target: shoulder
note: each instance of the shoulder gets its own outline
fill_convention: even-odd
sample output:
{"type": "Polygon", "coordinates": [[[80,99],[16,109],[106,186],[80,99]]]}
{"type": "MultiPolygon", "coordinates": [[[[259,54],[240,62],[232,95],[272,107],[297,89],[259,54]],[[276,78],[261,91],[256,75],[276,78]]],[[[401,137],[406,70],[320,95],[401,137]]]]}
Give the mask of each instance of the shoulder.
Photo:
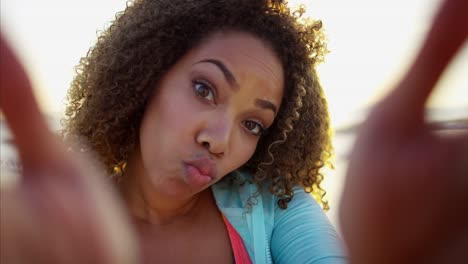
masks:
{"type": "Polygon", "coordinates": [[[288,208],[284,210],[279,208],[278,203],[278,198],[269,191],[269,181],[263,182],[260,190],[253,181],[253,177],[250,173],[242,171],[235,171],[219,182],[212,186],[213,191],[217,202],[221,207],[240,208],[246,208],[249,201],[253,205],[262,206],[267,216],[273,217],[272,221],[277,222],[297,214],[302,215],[306,213],[307,217],[316,216],[318,219],[327,220],[321,207],[311,195],[305,192],[303,188],[296,186],[293,188],[294,194],[293,198],[288,204],[288,208]]]}
{"type": "Polygon", "coordinates": [[[312,263],[344,263],[345,257],[343,245],[341,240],[335,229],[320,206],[312,196],[304,191],[301,187],[294,187],[294,198],[288,204],[287,209],[280,209],[276,204],[274,215],[274,224],[271,236],[271,243],[272,255],[276,262],[281,263],[287,263],[287,261],[292,259],[301,260],[307,259],[312,263]]]}
{"type": "MultiPolygon", "coordinates": [[[[297,218],[302,216],[310,219],[321,220],[319,221],[327,220],[323,210],[311,194],[305,192],[304,189],[298,186],[293,187],[294,195],[291,200],[288,204],[287,209],[281,209],[277,204],[275,207],[275,222],[282,221],[282,219],[287,218],[294,216],[297,218]]],[[[273,200],[277,201],[276,196],[273,200]]]]}
{"type": "Polygon", "coordinates": [[[341,241],[322,209],[312,196],[299,187],[294,187],[294,197],[288,204],[288,208],[284,210],[279,208],[277,197],[269,191],[268,182],[259,190],[252,180],[252,175],[244,172],[237,172],[226,177],[236,177],[229,179],[229,178],[217,183],[212,187],[218,206],[242,237],[249,253],[253,256],[256,235],[261,229],[264,234],[260,236],[260,244],[266,242],[264,246],[268,256],[271,256],[275,263],[344,263],[344,256],[341,241]],[[252,206],[251,210],[246,210],[249,199],[252,206]]]}

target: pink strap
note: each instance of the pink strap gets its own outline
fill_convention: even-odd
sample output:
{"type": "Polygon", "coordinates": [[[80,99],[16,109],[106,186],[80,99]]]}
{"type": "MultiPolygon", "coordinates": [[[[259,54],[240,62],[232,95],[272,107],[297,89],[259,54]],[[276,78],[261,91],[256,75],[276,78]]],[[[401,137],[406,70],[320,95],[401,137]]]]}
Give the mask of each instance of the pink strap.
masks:
{"type": "Polygon", "coordinates": [[[252,263],[249,256],[244,244],[243,243],[242,239],[238,233],[229,222],[223,214],[223,219],[226,226],[231,244],[234,256],[235,262],[237,264],[252,264],[252,263]]]}

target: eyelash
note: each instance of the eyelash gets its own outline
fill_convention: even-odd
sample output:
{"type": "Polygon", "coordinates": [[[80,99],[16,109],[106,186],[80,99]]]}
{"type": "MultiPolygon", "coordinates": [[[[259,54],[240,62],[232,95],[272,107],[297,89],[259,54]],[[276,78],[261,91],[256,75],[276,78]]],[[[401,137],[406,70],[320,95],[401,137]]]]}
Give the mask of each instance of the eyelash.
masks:
{"type": "MultiPolygon", "coordinates": [[[[193,88],[196,95],[197,96],[205,100],[215,103],[216,94],[215,89],[211,88],[214,87],[207,81],[197,79],[192,81],[193,88]],[[209,92],[211,92],[213,99],[208,99],[204,96],[201,95],[197,89],[197,85],[202,85],[206,88],[207,88],[209,92]]],[[[247,120],[242,122],[244,127],[248,130],[248,132],[257,137],[259,137],[263,134],[264,134],[266,130],[264,126],[260,123],[256,121],[251,120],[247,120]],[[258,132],[254,132],[245,125],[249,122],[250,122],[254,123],[259,130],[258,132]]]]}
{"type": "Polygon", "coordinates": [[[192,81],[193,88],[196,95],[197,96],[205,100],[207,100],[211,102],[217,102],[215,101],[216,95],[216,91],[210,83],[206,81],[197,79],[192,81]],[[212,95],[212,99],[208,99],[207,96],[202,96],[198,90],[197,91],[197,86],[200,85],[204,86],[204,88],[208,89],[208,93],[209,91],[212,95]]]}
{"type": "Polygon", "coordinates": [[[243,122],[244,127],[248,130],[248,132],[255,136],[260,137],[263,133],[264,135],[265,130],[266,130],[263,125],[258,122],[250,120],[248,120],[243,122]],[[247,128],[246,124],[247,122],[251,122],[254,123],[259,130],[258,132],[253,132],[251,129],[247,128]]]}

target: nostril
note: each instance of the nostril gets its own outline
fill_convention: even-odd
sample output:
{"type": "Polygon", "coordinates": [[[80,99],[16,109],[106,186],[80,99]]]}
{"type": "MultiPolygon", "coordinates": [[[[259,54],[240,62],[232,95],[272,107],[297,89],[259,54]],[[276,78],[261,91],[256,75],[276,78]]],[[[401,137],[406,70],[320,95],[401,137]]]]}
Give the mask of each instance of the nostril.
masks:
{"type": "Polygon", "coordinates": [[[223,156],[224,152],[218,152],[220,153],[214,152],[214,150],[211,146],[209,142],[202,142],[201,145],[213,155],[219,158],[219,157],[223,156]]]}
{"type": "Polygon", "coordinates": [[[203,142],[202,145],[203,147],[209,150],[210,148],[210,144],[207,142],[203,142]]]}

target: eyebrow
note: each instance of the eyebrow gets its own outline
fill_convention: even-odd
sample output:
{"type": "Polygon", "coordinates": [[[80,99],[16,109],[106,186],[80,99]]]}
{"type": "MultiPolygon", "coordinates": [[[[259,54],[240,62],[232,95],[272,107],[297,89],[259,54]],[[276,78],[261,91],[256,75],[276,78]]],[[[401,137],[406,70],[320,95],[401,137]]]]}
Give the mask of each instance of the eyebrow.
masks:
{"type": "Polygon", "coordinates": [[[255,99],[255,105],[261,108],[265,109],[269,109],[271,110],[276,114],[277,109],[275,105],[269,101],[260,99],[255,99]]]}
{"type": "MultiPolygon", "coordinates": [[[[194,64],[203,63],[211,63],[215,65],[220,69],[224,76],[226,80],[232,88],[237,89],[238,89],[239,85],[238,85],[237,81],[232,73],[221,61],[214,59],[206,59],[200,61],[194,64]]],[[[276,115],[277,110],[276,106],[272,103],[269,101],[261,99],[255,99],[255,105],[261,108],[265,109],[269,109],[273,111],[276,115]]]]}
{"type": "Polygon", "coordinates": [[[194,64],[203,63],[211,63],[215,65],[220,69],[229,85],[233,88],[237,89],[239,86],[237,82],[237,81],[232,73],[221,61],[214,59],[204,59],[206,60],[202,60],[194,64]]]}

